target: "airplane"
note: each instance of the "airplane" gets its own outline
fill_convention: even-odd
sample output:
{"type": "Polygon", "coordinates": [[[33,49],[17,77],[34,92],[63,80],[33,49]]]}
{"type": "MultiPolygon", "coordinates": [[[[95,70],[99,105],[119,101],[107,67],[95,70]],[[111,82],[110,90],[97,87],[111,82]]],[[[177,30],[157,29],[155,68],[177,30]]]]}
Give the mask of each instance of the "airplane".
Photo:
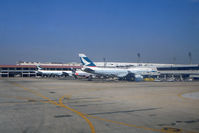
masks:
{"type": "Polygon", "coordinates": [[[44,75],[48,75],[52,76],[50,75],[62,76],[63,75],[68,76],[72,76],[75,74],[71,71],[60,71],[54,70],[56,71],[52,70],[54,71],[50,70],[45,70],[38,65],[37,66],[38,70],[36,72],[41,74],[44,75]]]}
{"type": "Polygon", "coordinates": [[[94,63],[94,62],[89,59],[85,54],[79,54],[80,60],[83,65],[82,70],[86,72],[98,75],[106,76],[111,77],[116,77],[121,80],[136,81],[138,81],[143,80],[143,76],[146,75],[153,75],[157,73],[157,68],[153,67],[142,67],[124,68],[107,68],[97,67],[94,63]]]}
{"type": "Polygon", "coordinates": [[[90,76],[95,77],[95,75],[90,73],[85,72],[81,70],[77,70],[76,72],[75,70],[75,76],[80,77],[82,77],[89,78],[90,76]]]}

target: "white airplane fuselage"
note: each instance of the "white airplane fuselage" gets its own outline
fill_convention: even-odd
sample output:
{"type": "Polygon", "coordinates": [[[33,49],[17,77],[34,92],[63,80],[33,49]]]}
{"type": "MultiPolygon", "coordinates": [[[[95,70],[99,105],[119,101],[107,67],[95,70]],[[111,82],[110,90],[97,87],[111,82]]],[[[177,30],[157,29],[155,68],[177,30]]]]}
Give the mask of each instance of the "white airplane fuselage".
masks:
{"type": "Polygon", "coordinates": [[[92,67],[83,67],[82,70],[88,72],[95,74],[104,75],[109,76],[107,75],[119,77],[124,77],[126,76],[130,73],[132,73],[136,75],[143,75],[150,74],[155,72],[157,71],[153,68],[140,68],[142,67],[136,68],[130,68],[126,69],[122,68],[108,68],[92,67]]]}
{"type": "Polygon", "coordinates": [[[106,68],[98,67],[84,54],[79,54],[80,60],[83,65],[83,66],[82,70],[86,72],[98,75],[113,77],[117,77],[121,79],[131,80],[142,79],[144,75],[154,75],[154,73],[158,73],[156,67],[140,67],[122,68],[106,68]]]}
{"type": "Polygon", "coordinates": [[[36,72],[41,73],[44,75],[56,75],[60,76],[65,74],[69,74],[67,75],[72,76],[72,71],[57,71],[43,70],[39,70],[36,72]]]}

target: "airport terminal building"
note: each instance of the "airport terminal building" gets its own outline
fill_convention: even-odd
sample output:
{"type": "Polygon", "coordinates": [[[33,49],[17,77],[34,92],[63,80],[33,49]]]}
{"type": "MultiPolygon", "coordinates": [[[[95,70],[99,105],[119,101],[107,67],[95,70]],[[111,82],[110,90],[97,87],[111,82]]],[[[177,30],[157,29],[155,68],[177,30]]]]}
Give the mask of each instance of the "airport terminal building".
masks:
{"type": "Polygon", "coordinates": [[[32,62],[21,62],[14,65],[0,65],[0,77],[28,77],[43,76],[37,73],[37,65],[40,65],[44,70],[61,71],[68,71],[72,69],[70,68],[77,69],[81,69],[81,66],[76,64],[68,64],[52,63],[48,63],[32,62]]]}
{"type": "MultiPolygon", "coordinates": [[[[194,79],[198,79],[199,77],[199,64],[183,64],[185,65],[179,64],[167,64],[147,63],[131,63],[111,62],[95,62],[95,64],[99,67],[111,67],[124,68],[141,66],[152,67],[157,67],[158,72],[159,70],[159,75],[155,75],[155,78],[163,78],[161,79],[175,78],[179,80],[182,80],[190,78],[194,79]]],[[[29,77],[42,76],[37,73],[37,65],[39,65],[45,70],[65,71],[73,69],[81,69],[81,67],[82,67],[80,63],[69,63],[65,64],[61,63],[49,63],[31,62],[20,62],[15,65],[0,65],[0,77],[29,77]]]]}

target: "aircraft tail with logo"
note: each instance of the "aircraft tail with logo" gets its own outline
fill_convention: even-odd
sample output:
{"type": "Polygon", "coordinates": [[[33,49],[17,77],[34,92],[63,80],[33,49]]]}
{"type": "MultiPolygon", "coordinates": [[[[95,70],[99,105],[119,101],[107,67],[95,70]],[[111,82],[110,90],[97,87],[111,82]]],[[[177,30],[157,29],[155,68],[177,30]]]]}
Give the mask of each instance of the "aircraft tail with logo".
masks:
{"type": "Polygon", "coordinates": [[[82,64],[84,65],[82,66],[95,67],[97,66],[93,63],[95,62],[93,62],[84,54],[79,54],[80,59],[82,64]]]}
{"type": "Polygon", "coordinates": [[[39,66],[41,65],[37,65],[38,70],[41,70],[44,69],[39,66]]]}

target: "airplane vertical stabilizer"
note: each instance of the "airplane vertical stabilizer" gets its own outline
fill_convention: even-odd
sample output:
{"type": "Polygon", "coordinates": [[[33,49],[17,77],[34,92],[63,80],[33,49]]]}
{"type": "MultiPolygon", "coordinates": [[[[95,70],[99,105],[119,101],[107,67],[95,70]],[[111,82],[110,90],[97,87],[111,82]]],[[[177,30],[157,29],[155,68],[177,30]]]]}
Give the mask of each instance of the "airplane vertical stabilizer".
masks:
{"type": "Polygon", "coordinates": [[[42,70],[43,69],[39,66],[41,65],[37,65],[38,70],[42,70]]]}
{"type": "Polygon", "coordinates": [[[84,54],[79,54],[80,59],[82,64],[85,66],[95,67],[96,65],[84,54]]]}

